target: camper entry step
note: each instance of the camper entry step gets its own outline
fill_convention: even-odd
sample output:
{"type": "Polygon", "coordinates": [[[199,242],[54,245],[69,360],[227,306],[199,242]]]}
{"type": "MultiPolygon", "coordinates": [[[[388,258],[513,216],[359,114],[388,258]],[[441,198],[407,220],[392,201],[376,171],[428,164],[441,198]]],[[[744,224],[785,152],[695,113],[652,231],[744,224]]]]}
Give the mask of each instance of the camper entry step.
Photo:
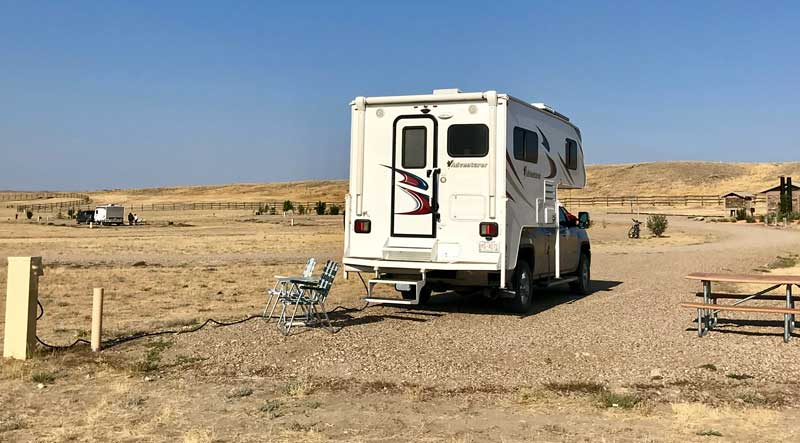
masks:
{"type": "Polygon", "coordinates": [[[364,300],[370,303],[385,304],[418,305],[420,300],[420,293],[425,284],[424,275],[422,280],[383,279],[370,279],[368,282],[368,296],[364,300]],[[407,285],[414,290],[415,295],[415,299],[388,298],[373,297],[374,286],[379,284],[384,284],[396,286],[399,285],[407,285]]]}

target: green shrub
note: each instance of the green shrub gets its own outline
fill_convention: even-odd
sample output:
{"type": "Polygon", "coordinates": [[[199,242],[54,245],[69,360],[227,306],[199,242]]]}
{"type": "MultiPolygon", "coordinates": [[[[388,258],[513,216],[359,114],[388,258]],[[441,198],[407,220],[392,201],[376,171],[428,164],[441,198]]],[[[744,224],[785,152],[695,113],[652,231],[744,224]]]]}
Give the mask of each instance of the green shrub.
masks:
{"type": "Polygon", "coordinates": [[[304,215],[306,212],[306,207],[303,205],[298,205],[297,210],[300,215],[304,215]]]}
{"type": "Polygon", "coordinates": [[[33,212],[29,210],[26,211],[26,216],[28,220],[32,219],[33,215],[33,212]]]}
{"type": "Polygon", "coordinates": [[[330,215],[338,215],[340,210],[340,208],[338,205],[334,204],[333,203],[330,207],[329,212],[330,215]]]}
{"type": "Polygon", "coordinates": [[[668,226],[668,221],[666,217],[667,216],[655,214],[649,216],[647,220],[646,225],[648,229],[651,233],[657,237],[661,237],[666,230],[668,226]]]}
{"type": "Polygon", "coordinates": [[[630,409],[632,408],[641,402],[641,398],[637,394],[617,393],[607,391],[599,393],[598,398],[599,402],[602,407],[610,408],[614,407],[615,408],[630,409]]]}
{"type": "Polygon", "coordinates": [[[321,201],[318,201],[315,206],[315,210],[317,215],[324,215],[326,211],[327,207],[326,203],[321,201]]]}
{"type": "Polygon", "coordinates": [[[736,210],[735,215],[736,220],[745,220],[748,218],[748,214],[746,209],[743,208],[741,209],[736,210]]]}
{"type": "Polygon", "coordinates": [[[286,212],[291,211],[294,209],[294,205],[293,204],[290,200],[287,200],[283,202],[283,211],[286,212]]]}

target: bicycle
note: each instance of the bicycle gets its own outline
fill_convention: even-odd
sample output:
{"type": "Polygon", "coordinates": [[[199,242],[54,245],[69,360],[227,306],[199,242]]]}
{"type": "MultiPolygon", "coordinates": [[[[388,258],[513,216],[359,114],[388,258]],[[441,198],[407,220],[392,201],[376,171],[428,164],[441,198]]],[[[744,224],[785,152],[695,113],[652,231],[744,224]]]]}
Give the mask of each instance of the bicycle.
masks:
{"type": "Polygon", "coordinates": [[[641,238],[640,237],[640,228],[641,222],[635,219],[632,219],[633,223],[631,227],[628,232],[628,238],[635,239],[641,238]]]}

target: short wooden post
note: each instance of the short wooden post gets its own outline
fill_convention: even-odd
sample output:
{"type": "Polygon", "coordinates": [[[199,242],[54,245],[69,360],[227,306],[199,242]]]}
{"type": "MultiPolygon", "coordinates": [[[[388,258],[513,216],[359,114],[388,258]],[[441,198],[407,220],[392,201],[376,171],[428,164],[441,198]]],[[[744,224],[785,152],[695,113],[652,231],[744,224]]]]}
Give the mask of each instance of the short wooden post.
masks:
{"type": "Polygon", "coordinates": [[[102,315],[103,311],[103,304],[104,288],[94,288],[93,295],[92,323],[91,336],[91,348],[93,352],[97,352],[101,350],[102,315]]]}

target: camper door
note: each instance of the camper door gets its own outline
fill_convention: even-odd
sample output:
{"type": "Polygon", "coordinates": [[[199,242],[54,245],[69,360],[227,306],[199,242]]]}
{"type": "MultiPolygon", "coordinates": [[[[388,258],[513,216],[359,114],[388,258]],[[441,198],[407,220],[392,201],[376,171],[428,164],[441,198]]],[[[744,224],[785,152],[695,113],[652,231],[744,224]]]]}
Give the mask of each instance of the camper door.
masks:
{"type": "Polygon", "coordinates": [[[393,129],[393,151],[391,168],[393,177],[391,188],[391,235],[395,237],[435,237],[436,230],[437,194],[437,124],[435,118],[429,115],[413,115],[400,117],[396,120],[393,129]]]}

